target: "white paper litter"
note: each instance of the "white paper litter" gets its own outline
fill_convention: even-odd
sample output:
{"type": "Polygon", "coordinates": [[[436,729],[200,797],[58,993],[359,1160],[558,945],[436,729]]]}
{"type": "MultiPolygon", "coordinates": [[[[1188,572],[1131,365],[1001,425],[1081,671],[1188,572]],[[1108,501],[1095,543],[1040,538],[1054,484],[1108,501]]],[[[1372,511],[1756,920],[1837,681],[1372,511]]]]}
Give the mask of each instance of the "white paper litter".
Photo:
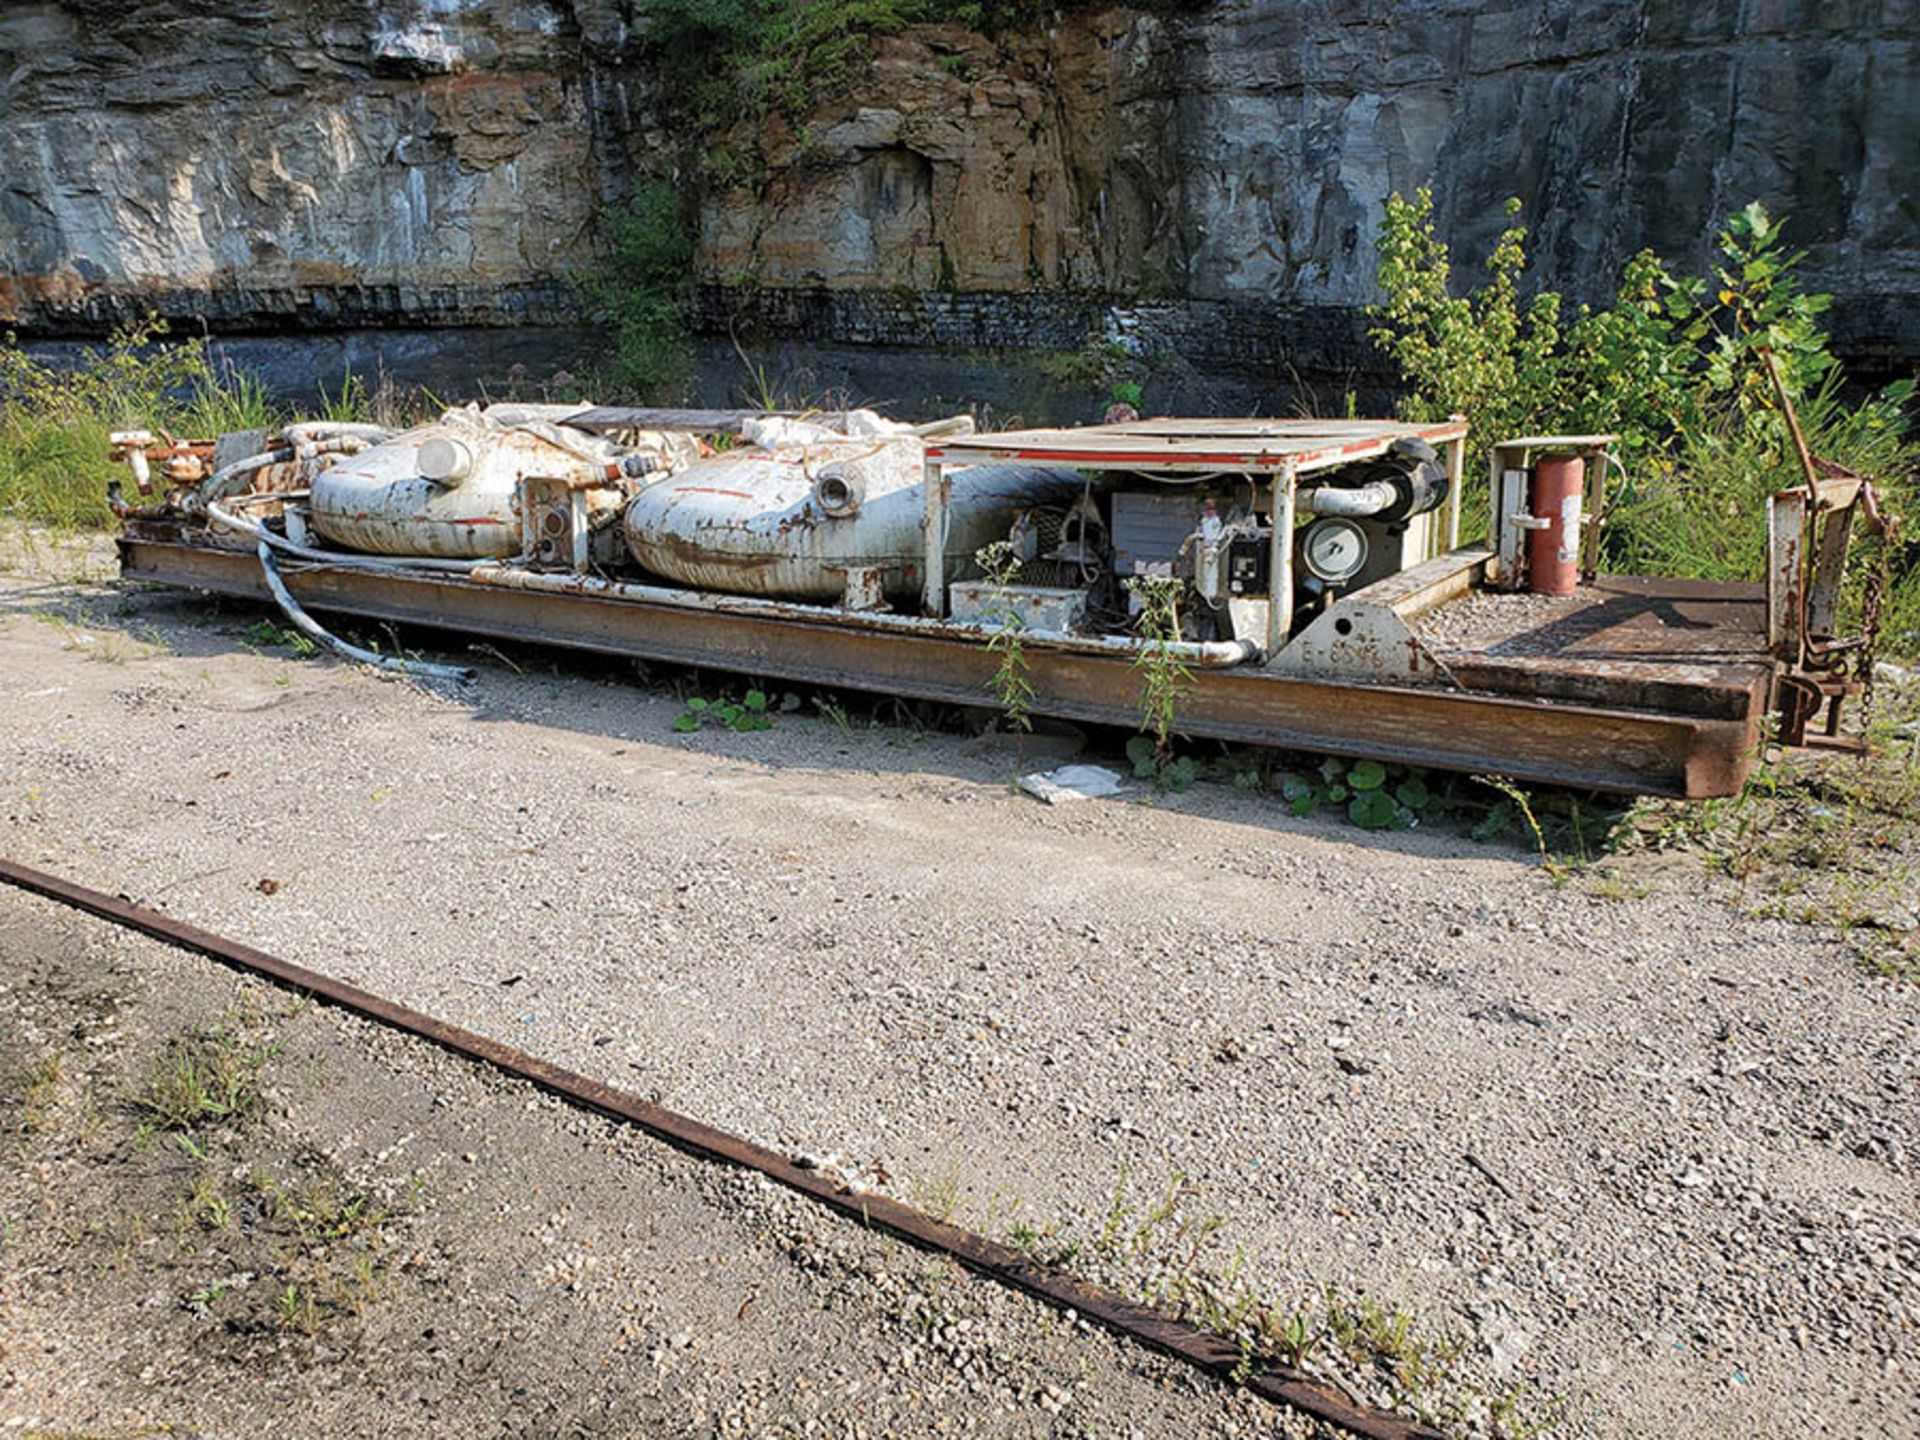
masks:
{"type": "Polygon", "coordinates": [[[1068,765],[1049,772],[1039,772],[1020,777],[1019,786],[1023,791],[1050,804],[1059,804],[1093,798],[1100,798],[1122,793],[1124,787],[1117,772],[1095,765],[1068,765]]]}

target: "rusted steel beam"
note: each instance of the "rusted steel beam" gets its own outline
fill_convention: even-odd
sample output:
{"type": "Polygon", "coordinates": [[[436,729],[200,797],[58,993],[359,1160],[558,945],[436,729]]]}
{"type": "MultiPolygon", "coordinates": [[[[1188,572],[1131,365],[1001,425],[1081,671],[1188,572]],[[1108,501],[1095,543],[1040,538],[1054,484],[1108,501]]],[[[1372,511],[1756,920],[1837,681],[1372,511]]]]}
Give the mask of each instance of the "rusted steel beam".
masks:
{"type": "MultiPolygon", "coordinates": [[[[1344,755],[1458,771],[1494,770],[1517,779],[1625,792],[1699,798],[1738,793],[1758,747],[1757,717],[1734,720],[1590,706],[1445,689],[1362,685],[1241,668],[1197,672],[1180,718],[1181,731],[1193,737],[1344,755]]],[[[322,567],[286,568],[283,579],[299,601],[310,608],[515,641],[524,641],[964,705],[990,705],[997,658],[978,637],[906,636],[859,629],[857,615],[836,624],[644,603],[587,594],[550,595],[475,584],[454,577],[322,567]]],[[[1033,713],[1130,728],[1138,724],[1141,677],[1126,658],[1035,649],[1027,650],[1033,713]]],[[[124,576],[248,598],[268,598],[252,553],[179,543],[165,528],[131,525],[119,545],[124,576]]]]}
{"type": "Polygon", "coordinates": [[[133,903],[1,858],[1,882],[277,983],[513,1075],[578,1107],[630,1125],[698,1158],[752,1170],[864,1226],[880,1229],[925,1250],[949,1257],[990,1281],[1024,1292],[1059,1310],[1072,1310],[1114,1332],[1366,1440],[1446,1440],[1442,1433],[1404,1417],[1363,1405],[1305,1373],[1275,1365],[1244,1376],[1245,1358],[1238,1347],[1171,1315],[1036,1262],[1022,1251],[935,1218],[889,1197],[855,1191],[774,1151],[445,1020],[133,903]]]}

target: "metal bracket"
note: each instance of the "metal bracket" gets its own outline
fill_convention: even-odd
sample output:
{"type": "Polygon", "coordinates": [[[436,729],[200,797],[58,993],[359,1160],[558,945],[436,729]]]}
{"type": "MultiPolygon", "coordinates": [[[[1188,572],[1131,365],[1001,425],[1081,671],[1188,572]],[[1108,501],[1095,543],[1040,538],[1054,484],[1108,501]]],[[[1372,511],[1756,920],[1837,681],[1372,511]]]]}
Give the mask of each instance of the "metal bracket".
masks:
{"type": "Polygon", "coordinates": [[[1300,674],[1383,681],[1444,673],[1410,623],[1425,611],[1465,594],[1482,581],[1492,556],[1482,547],[1457,550],[1377,582],[1335,602],[1269,661],[1269,669],[1300,674]]]}

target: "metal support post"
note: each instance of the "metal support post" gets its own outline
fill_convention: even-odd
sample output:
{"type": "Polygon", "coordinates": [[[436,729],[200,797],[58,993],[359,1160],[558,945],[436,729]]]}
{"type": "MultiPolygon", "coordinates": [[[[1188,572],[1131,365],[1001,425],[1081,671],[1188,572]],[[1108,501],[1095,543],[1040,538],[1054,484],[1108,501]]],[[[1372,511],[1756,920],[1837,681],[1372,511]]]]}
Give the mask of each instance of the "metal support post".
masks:
{"type": "Polygon", "coordinates": [[[1288,462],[1273,472],[1269,569],[1270,575],[1269,608],[1266,650],[1269,660],[1280,653],[1290,637],[1294,607],[1293,543],[1296,508],[1297,470],[1288,462]]]}
{"type": "Polygon", "coordinates": [[[930,456],[924,461],[923,478],[924,499],[923,530],[923,611],[929,617],[940,618],[946,614],[944,565],[947,517],[947,485],[941,461],[930,456]]]}

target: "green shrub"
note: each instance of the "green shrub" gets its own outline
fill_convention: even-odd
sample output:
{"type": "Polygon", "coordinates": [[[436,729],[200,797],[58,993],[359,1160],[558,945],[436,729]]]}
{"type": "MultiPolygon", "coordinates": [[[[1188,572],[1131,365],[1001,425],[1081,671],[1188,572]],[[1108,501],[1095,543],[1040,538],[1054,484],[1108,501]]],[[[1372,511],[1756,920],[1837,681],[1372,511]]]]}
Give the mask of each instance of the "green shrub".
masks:
{"type": "MultiPolygon", "coordinates": [[[[873,36],[893,34],[913,23],[946,19],[967,23],[981,6],[943,6],[932,0],[660,0],[648,11],[646,43],[666,73],[686,78],[680,107],[703,135],[725,130],[741,120],[757,121],[778,110],[799,118],[822,100],[845,89],[857,77],[870,54],[873,36]]],[[[725,156],[725,149],[708,149],[709,162],[725,156]]]]}
{"type": "MultiPolygon", "coordinates": [[[[797,121],[824,103],[843,95],[864,75],[876,37],[896,34],[914,24],[954,25],[990,35],[1041,30],[1064,9],[1089,8],[1090,0],[1062,5],[1054,0],[811,0],[655,0],[647,9],[644,43],[663,72],[681,78],[680,115],[702,139],[704,168],[716,178],[735,178],[740,167],[733,148],[716,138],[742,121],[757,122],[778,111],[797,121]]],[[[1202,9],[1202,0],[1150,0],[1139,8],[1167,12],[1202,9]]]]}
{"type": "Polygon", "coordinates": [[[107,491],[110,482],[126,478],[126,470],[109,459],[109,437],[114,430],[164,428],[179,436],[205,438],[226,431],[263,427],[271,421],[270,409],[260,382],[213,363],[204,340],[167,343],[165,323],[150,317],[144,324],[114,334],[104,349],[88,349],[72,369],[50,365],[31,358],[10,334],[0,346],[0,514],[31,523],[67,528],[108,524],[107,491]]]}
{"type": "MultiPolygon", "coordinates": [[[[1482,444],[1528,433],[1616,433],[1627,480],[1616,489],[1603,538],[1603,560],[1611,568],[1711,579],[1758,579],[1764,567],[1766,495],[1801,482],[1801,472],[1762,354],[1772,353],[1814,453],[1873,477],[1892,512],[1909,515],[1920,495],[1920,448],[1908,438],[1914,382],[1897,383],[1864,402],[1850,403],[1820,320],[1831,297],[1803,292],[1795,274],[1804,254],[1784,248],[1783,227],[1756,202],[1729,218],[1718,239],[1719,259],[1708,276],[1678,278],[1649,250],[1629,261],[1611,307],[1569,307],[1551,290],[1521,300],[1526,234],[1516,201],[1487,265],[1490,281],[1465,295],[1453,294],[1450,256],[1435,233],[1431,195],[1423,190],[1411,199],[1391,196],[1381,236],[1379,281],[1386,298],[1372,310],[1371,336],[1398,365],[1411,388],[1401,412],[1418,421],[1463,414],[1482,444]]],[[[1905,651],[1920,648],[1920,580],[1910,554],[1869,542],[1866,566],[1885,558],[1891,571],[1882,634],[1905,651]]],[[[1468,467],[1468,513],[1485,514],[1485,468],[1468,467]]]]}
{"type": "Polygon", "coordinates": [[[614,344],[612,366],[614,384],[642,399],[677,398],[691,373],[686,334],[686,312],[691,293],[695,245],[691,217],[678,190],[663,180],[643,184],[633,197],[606,221],[606,258],[584,281],[588,298],[611,322],[614,344]]]}

